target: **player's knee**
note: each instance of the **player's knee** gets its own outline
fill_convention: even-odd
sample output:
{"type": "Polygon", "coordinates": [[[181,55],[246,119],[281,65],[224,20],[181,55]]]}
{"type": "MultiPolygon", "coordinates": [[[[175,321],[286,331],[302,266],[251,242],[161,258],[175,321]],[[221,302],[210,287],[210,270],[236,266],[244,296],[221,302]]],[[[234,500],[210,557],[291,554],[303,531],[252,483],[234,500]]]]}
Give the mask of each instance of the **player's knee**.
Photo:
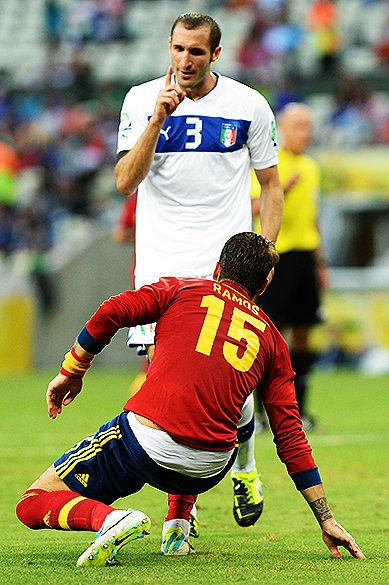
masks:
{"type": "Polygon", "coordinates": [[[255,422],[254,415],[247,424],[237,428],[237,435],[238,443],[241,444],[249,440],[253,435],[255,431],[255,422]]]}
{"type": "Polygon", "coordinates": [[[16,506],[16,514],[19,521],[28,527],[34,529],[41,527],[39,520],[36,515],[37,501],[40,495],[45,490],[27,490],[19,501],[16,506]]]}

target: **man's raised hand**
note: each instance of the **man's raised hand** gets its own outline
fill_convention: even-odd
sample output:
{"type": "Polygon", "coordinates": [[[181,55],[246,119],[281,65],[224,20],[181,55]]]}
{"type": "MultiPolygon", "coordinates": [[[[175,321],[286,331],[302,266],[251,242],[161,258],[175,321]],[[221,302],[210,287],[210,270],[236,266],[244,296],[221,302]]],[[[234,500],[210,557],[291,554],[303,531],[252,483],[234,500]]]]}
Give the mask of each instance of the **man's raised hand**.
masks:
{"type": "Polygon", "coordinates": [[[186,93],[180,88],[178,84],[172,83],[173,67],[170,65],[167,72],[164,88],[159,91],[155,107],[153,116],[159,123],[163,124],[167,117],[173,113],[186,96],[186,93]]]}

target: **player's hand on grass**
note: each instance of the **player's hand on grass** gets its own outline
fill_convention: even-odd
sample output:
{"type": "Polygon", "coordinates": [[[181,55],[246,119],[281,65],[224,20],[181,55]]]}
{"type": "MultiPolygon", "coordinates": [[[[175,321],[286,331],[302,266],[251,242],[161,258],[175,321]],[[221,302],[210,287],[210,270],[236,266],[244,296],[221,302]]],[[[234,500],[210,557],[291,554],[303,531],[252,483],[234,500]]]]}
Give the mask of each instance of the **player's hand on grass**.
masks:
{"type": "Polygon", "coordinates": [[[358,558],[366,558],[356,543],[354,539],[342,526],[338,524],[334,518],[329,519],[331,520],[327,520],[322,523],[322,537],[327,547],[335,558],[341,558],[341,554],[338,547],[342,546],[348,550],[353,557],[358,558]]]}
{"type": "Polygon", "coordinates": [[[80,392],[82,388],[83,378],[76,378],[64,375],[60,373],[49,383],[46,395],[46,400],[48,408],[48,413],[51,419],[55,419],[57,415],[62,412],[62,407],[69,405],[80,392]]]}

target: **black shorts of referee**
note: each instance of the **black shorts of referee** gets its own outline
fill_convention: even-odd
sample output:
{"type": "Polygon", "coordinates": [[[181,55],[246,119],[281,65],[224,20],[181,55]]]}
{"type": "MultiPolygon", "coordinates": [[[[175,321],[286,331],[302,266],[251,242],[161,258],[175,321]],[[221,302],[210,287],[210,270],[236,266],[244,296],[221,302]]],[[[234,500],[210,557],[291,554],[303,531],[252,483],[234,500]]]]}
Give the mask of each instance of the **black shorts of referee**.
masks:
{"type": "Polygon", "coordinates": [[[290,327],[300,325],[310,326],[321,322],[319,290],[316,275],[316,265],[313,251],[291,251],[279,255],[280,259],[275,268],[273,280],[262,295],[255,298],[255,302],[267,315],[280,330],[290,327]]]}

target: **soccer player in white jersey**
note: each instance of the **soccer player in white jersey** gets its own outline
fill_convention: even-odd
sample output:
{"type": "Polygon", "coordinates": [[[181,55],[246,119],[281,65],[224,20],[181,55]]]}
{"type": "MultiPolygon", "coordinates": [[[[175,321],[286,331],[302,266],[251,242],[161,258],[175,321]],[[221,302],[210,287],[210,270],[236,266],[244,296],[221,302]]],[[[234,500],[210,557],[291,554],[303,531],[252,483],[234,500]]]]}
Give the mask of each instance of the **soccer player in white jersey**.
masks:
{"type": "MultiPolygon", "coordinates": [[[[283,202],[283,192],[277,171],[278,151],[274,116],[265,98],[255,90],[212,71],[210,66],[219,58],[222,48],[220,44],[221,32],[217,23],[207,15],[190,13],[179,16],[172,25],[169,48],[172,63],[165,76],[131,88],[124,99],[118,136],[118,160],[115,170],[117,187],[123,194],[130,195],[138,191],[136,216],[135,269],[135,285],[137,289],[158,279],[162,275],[185,277],[209,277],[224,243],[232,234],[252,229],[250,194],[250,166],[254,168],[261,187],[261,222],[263,234],[275,242],[280,227],[283,202]]],[[[254,406],[252,395],[242,411],[242,418],[238,427],[239,453],[232,471],[234,487],[234,518],[240,526],[248,526],[255,523],[262,511],[263,497],[254,458],[254,406]]],[[[143,328],[130,333],[129,345],[145,345],[152,358],[153,328],[143,328]]],[[[180,515],[177,502],[169,510],[164,530],[180,515]]]]}

